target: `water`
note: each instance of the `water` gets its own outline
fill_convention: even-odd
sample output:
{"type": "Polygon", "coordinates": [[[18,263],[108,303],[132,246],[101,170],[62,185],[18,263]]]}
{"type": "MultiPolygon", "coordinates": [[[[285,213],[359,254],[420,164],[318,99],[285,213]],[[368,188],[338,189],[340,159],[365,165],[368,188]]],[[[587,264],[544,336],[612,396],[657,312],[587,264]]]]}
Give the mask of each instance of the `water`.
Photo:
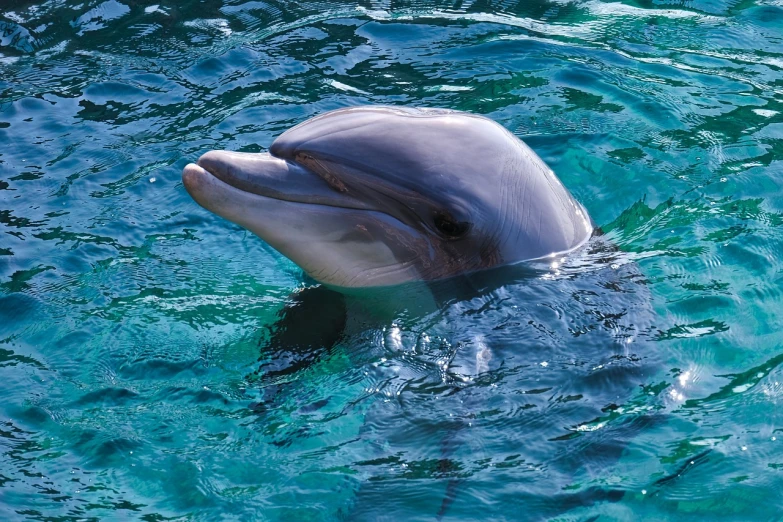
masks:
{"type": "MultiPolygon", "coordinates": [[[[360,3],[209,2],[15,1],[0,7],[0,495],[0,517],[9,520],[175,519],[345,520],[485,519],[510,520],[781,519],[783,330],[783,7],[778,0],[714,1],[360,3]],[[197,207],[180,184],[181,168],[210,148],[261,152],[285,129],[325,110],[366,103],[449,107],[488,115],[524,139],[550,164],[620,251],[572,262],[585,267],[495,285],[475,294],[456,294],[437,309],[413,307],[353,328],[331,345],[334,332],[313,332],[325,341],[299,354],[280,344],[274,325],[293,292],[307,284],[300,271],[253,236],[197,207]]],[[[318,321],[299,316],[300,330],[318,321]]]]}

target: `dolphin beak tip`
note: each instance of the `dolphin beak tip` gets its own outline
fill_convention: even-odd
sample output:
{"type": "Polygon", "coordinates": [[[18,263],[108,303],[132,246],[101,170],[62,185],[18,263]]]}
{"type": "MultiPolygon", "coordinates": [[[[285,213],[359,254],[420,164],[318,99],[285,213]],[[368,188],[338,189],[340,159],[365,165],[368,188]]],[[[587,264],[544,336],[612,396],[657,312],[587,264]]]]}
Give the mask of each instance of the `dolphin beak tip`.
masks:
{"type": "Polygon", "coordinates": [[[204,180],[204,176],[207,172],[200,166],[194,163],[189,163],[184,168],[182,174],[182,180],[186,189],[191,195],[204,180]]]}

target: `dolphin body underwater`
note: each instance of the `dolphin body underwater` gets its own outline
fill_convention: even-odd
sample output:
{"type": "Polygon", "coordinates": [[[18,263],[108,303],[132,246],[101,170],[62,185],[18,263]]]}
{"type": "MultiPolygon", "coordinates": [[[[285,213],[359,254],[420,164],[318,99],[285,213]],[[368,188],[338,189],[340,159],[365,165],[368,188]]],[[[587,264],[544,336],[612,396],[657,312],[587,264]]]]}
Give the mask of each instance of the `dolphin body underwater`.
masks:
{"type": "MultiPolygon", "coordinates": [[[[318,284],[291,295],[259,358],[265,398],[251,408],[274,416],[273,406],[302,368],[315,364],[341,342],[365,352],[366,339],[352,345],[347,309],[360,316],[356,302],[370,297],[395,302],[414,293],[407,306],[426,293],[431,301],[410,328],[425,330],[430,348],[417,348],[415,362],[382,379],[400,383],[395,401],[378,401],[362,438],[377,438],[393,460],[403,446],[409,459],[440,462],[431,473],[445,483],[439,497],[411,485],[408,494],[422,496],[439,518],[450,511],[462,483],[474,446],[501,436],[508,439],[487,455],[487,462],[506,448],[524,448],[529,463],[541,462],[548,476],[534,475],[504,502],[538,504],[540,519],[622,498],[622,490],[591,486],[568,490],[577,480],[588,484],[619,456],[645,423],[625,422],[613,412],[633,398],[655,358],[633,354],[650,325],[649,297],[644,281],[632,262],[609,270],[619,252],[600,238],[589,216],[550,169],[529,147],[500,125],[484,117],[450,110],[369,106],[340,109],[309,119],[278,136],[266,154],[209,151],[182,171],[184,187],[200,206],[249,230],[299,266],[318,284]],[[470,384],[497,378],[504,380],[512,401],[525,397],[506,431],[482,427],[478,417],[503,389],[470,384]],[[600,265],[554,281],[541,276],[565,258],[596,254],[600,265]],[[563,437],[561,416],[607,427],[563,437]],[[543,444],[520,438],[532,428],[543,444]],[[441,390],[437,408],[432,407],[433,390],[441,390]],[[416,439],[421,456],[408,445],[416,439]],[[517,394],[531,388],[531,395],[517,394]]],[[[351,518],[358,520],[389,520],[388,504],[398,497],[399,482],[391,480],[364,480],[357,491],[351,518]]],[[[389,325],[388,316],[382,320],[361,318],[355,332],[371,330],[376,337],[389,325]]],[[[385,478],[387,466],[379,463],[376,473],[385,478]]]]}

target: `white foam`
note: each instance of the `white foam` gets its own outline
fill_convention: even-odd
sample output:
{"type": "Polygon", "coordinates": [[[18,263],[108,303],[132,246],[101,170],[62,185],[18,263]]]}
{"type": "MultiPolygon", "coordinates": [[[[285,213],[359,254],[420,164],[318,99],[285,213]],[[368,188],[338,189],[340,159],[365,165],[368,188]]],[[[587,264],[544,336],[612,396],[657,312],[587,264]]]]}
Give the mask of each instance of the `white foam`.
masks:
{"type": "Polygon", "coordinates": [[[327,80],[326,83],[331,86],[339,90],[345,91],[352,92],[365,95],[369,95],[370,93],[335,80],[327,80]]]}
{"type": "Polygon", "coordinates": [[[779,112],[773,110],[765,109],[753,109],[753,112],[763,117],[764,117],[770,118],[780,113],[779,112]]]}

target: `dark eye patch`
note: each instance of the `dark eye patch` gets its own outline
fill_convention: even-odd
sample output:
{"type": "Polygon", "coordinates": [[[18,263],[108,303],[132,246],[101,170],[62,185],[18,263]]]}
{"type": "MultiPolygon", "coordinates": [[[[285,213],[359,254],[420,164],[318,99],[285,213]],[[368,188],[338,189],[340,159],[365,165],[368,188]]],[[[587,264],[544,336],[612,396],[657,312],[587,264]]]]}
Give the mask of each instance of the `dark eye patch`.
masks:
{"type": "Polygon", "coordinates": [[[439,232],[450,238],[458,238],[463,236],[469,229],[471,225],[467,222],[459,222],[443,214],[437,214],[434,219],[435,226],[439,232]]]}

